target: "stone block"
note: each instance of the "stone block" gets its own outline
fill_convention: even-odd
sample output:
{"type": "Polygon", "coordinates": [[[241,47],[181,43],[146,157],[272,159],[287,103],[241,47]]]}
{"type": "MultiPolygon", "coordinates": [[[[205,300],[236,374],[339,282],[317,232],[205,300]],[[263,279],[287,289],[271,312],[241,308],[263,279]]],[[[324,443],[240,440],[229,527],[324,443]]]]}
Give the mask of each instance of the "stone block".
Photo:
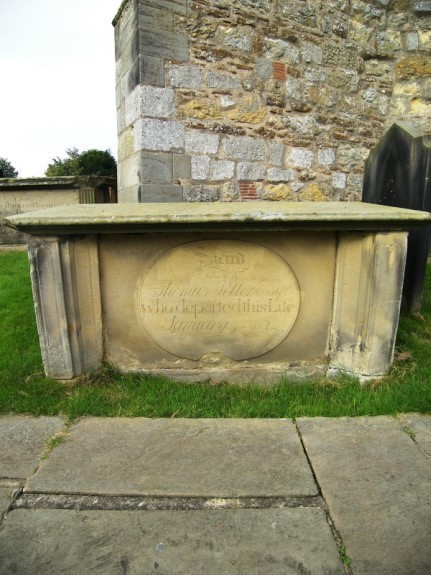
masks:
{"type": "Polygon", "coordinates": [[[310,168],[314,160],[314,152],[306,148],[290,148],[287,158],[287,162],[291,165],[301,168],[310,168]]]}
{"type": "Polygon", "coordinates": [[[241,84],[240,80],[237,76],[230,74],[223,74],[215,72],[210,69],[207,73],[207,81],[208,87],[213,89],[220,90],[241,90],[241,84]]]}
{"type": "Polygon", "coordinates": [[[265,178],[266,172],[265,166],[262,164],[254,162],[238,162],[237,169],[237,180],[250,180],[254,181],[258,180],[262,180],[265,178]]]}
{"type": "Polygon", "coordinates": [[[185,137],[185,152],[198,152],[204,154],[216,154],[218,150],[220,138],[218,134],[214,134],[206,131],[206,132],[195,130],[186,130],[185,137]]]}
{"type": "Polygon", "coordinates": [[[118,170],[119,185],[121,189],[130,188],[130,187],[139,186],[140,182],[141,174],[141,159],[140,152],[136,152],[124,159],[119,163],[118,170]]]}
{"type": "Polygon", "coordinates": [[[178,88],[188,88],[198,90],[203,87],[203,76],[202,69],[196,66],[187,66],[173,65],[168,67],[168,76],[172,86],[178,88]]]}
{"type": "Polygon", "coordinates": [[[172,13],[183,15],[185,15],[187,11],[187,0],[145,0],[145,6],[151,6],[158,9],[172,13]]]}
{"type": "Polygon", "coordinates": [[[183,198],[185,202],[217,202],[220,198],[220,190],[218,186],[213,186],[207,185],[200,184],[189,187],[184,187],[183,198]]]}
{"type": "Polygon", "coordinates": [[[182,202],[183,189],[182,186],[178,185],[142,184],[140,187],[139,203],[167,203],[182,202]]]}
{"type": "Polygon", "coordinates": [[[263,80],[269,80],[272,76],[273,71],[272,60],[268,58],[261,58],[256,59],[256,65],[255,72],[257,76],[263,80]]]}
{"type": "Polygon", "coordinates": [[[170,88],[163,88],[144,85],[138,86],[138,98],[140,115],[149,117],[162,118],[169,118],[173,116],[175,112],[175,92],[170,88]]]}
{"type": "Polygon", "coordinates": [[[188,39],[186,35],[168,31],[157,30],[143,27],[139,29],[139,50],[142,55],[155,57],[184,62],[188,61],[189,57],[188,50],[188,39]]]}
{"type": "Polygon", "coordinates": [[[427,13],[431,13],[431,2],[426,0],[415,2],[414,1],[413,7],[413,11],[419,14],[427,13]]]}
{"type": "Polygon", "coordinates": [[[209,178],[210,168],[210,158],[206,156],[201,155],[197,156],[191,156],[191,175],[192,179],[197,180],[206,180],[209,178]]]}
{"type": "Polygon", "coordinates": [[[140,153],[140,165],[141,169],[140,176],[140,183],[144,184],[151,183],[172,183],[173,175],[173,161],[172,154],[164,153],[147,153],[140,153]]]}
{"type": "Polygon", "coordinates": [[[167,151],[176,150],[184,148],[184,126],[181,122],[155,119],[140,119],[135,123],[134,130],[134,136],[135,152],[144,149],[159,151],[167,151]]]}
{"type": "Polygon", "coordinates": [[[341,172],[333,172],[332,175],[332,186],[336,189],[344,189],[346,188],[347,176],[345,173],[341,172]]]}
{"type": "Polygon", "coordinates": [[[165,82],[164,61],[162,57],[144,55],[140,54],[139,59],[140,82],[147,85],[158,86],[162,87],[165,86],[165,82]]]}
{"type": "Polygon", "coordinates": [[[292,181],[295,179],[295,175],[294,171],[290,169],[274,168],[268,168],[267,175],[268,181],[275,182],[273,181],[284,182],[292,181]]]}
{"type": "Polygon", "coordinates": [[[335,161],[336,156],[335,155],[335,150],[332,148],[326,148],[318,151],[317,156],[317,162],[321,165],[326,165],[324,166],[332,165],[335,161]]]}
{"type": "Polygon", "coordinates": [[[130,203],[134,204],[139,203],[140,199],[140,185],[135,185],[128,188],[120,188],[118,192],[118,203],[121,204],[130,204],[130,203]]]}
{"type": "Polygon", "coordinates": [[[173,180],[180,179],[191,179],[191,156],[182,154],[173,154],[173,180]]]}
{"type": "Polygon", "coordinates": [[[322,48],[315,44],[310,42],[302,42],[300,49],[301,58],[302,62],[316,64],[321,65],[323,61],[323,53],[322,48]]]}
{"type": "Polygon", "coordinates": [[[275,166],[283,166],[284,146],[283,142],[280,142],[272,140],[267,143],[268,149],[268,159],[269,163],[275,166]]]}
{"type": "MultiPolygon", "coordinates": [[[[299,63],[300,55],[299,49],[292,43],[279,39],[275,39],[265,38],[263,54],[264,54],[265,58],[271,61],[282,61],[290,65],[294,65],[299,63]]],[[[272,73],[272,63],[271,65],[271,75],[272,73]]]]}
{"type": "Polygon", "coordinates": [[[235,163],[229,160],[212,160],[211,164],[210,173],[210,180],[226,180],[232,178],[234,174],[235,163]]]}
{"type": "Polygon", "coordinates": [[[243,137],[228,137],[223,140],[223,147],[228,158],[237,159],[247,161],[265,160],[265,148],[264,141],[245,136],[243,137]]]}

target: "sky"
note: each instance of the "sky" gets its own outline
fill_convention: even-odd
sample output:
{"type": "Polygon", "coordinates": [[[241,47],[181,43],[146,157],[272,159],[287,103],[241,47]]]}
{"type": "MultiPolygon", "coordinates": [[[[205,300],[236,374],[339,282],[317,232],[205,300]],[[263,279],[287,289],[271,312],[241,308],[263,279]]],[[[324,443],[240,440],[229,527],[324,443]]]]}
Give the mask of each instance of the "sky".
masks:
{"type": "Polygon", "coordinates": [[[94,148],[104,150],[108,149],[117,158],[114,31],[112,21],[122,0],[0,0],[0,157],[6,158],[19,173],[19,177],[41,177],[54,157],[66,158],[66,149],[76,147],[80,152],[94,148]]]}

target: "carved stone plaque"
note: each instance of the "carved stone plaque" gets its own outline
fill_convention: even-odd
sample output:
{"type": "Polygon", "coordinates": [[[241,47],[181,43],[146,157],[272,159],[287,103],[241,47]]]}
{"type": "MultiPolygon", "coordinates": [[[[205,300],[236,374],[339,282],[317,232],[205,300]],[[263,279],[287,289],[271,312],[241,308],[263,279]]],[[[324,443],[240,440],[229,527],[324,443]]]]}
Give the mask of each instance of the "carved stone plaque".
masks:
{"type": "Polygon", "coordinates": [[[155,342],[167,351],[182,358],[197,360],[209,353],[239,361],[265,354],[283,341],[294,325],[300,306],[300,292],[296,278],[286,261],[272,250],[257,244],[233,240],[207,240],[188,243],[174,247],[163,254],[142,279],[138,294],[138,312],[144,328],[155,342]]]}

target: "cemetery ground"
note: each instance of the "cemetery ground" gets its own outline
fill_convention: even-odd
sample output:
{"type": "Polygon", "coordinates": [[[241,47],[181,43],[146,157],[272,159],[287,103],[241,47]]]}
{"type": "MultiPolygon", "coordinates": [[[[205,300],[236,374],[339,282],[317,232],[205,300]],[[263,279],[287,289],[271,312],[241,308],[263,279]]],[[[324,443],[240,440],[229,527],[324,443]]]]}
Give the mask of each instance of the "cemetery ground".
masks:
{"type": "Polygon", "coordinates": [[[283,381],[272,387],[261,387],[254,385],[209,384],[205,381],[199,384],[178,383],[166,379],[134,374],[120,374],[106,364],[99,372],[87,374],[71,382],[58,382],[44,376],[33,309],[27,254],[19,251],[0,252],[0,378],[0,414],[15,413],[33,415],[63,415],[73,420],[82,416],[132,417],[243,418],[290,418],[324,416],[328,417],[374,415],[390,415],[413,412],[431,413],[431,265],[429,265],[421,315],[414,317],[402,313],[397,340],[395,362],[389,374],[382,379],[361,383],[345,375],[332,379],[322,378],[318,380],[299,383],[283,381]]]}

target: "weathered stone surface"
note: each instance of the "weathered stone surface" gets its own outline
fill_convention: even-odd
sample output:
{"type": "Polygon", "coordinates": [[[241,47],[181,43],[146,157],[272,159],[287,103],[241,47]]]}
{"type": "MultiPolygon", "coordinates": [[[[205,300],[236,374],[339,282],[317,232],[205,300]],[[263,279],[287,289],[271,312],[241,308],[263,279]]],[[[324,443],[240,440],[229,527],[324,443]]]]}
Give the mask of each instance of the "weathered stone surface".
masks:
{"type": "Polygon", "coordinates": [[[394,418],[387,417],[359,418],[317,419],[302,418],[298,420],[299,429],[308,455],[313,463],[313,469],[331,512],[332,519],[341,536],[347,554],[352,560],[353,572],[358,575],[398,575],[427,573],[431,568],[431,559],[428,542],[431,536],[430,515],[431,511],[430,478],[430,462],[394,418]]]}
{"type": "Polygon", "coordinates": [[[415,414],[406,414],[400,416],[400,420],[407,433],[411,433],[413,439],[428,456],[431,456],[431,418],[429,415],[415,414]]]}
{"type": "Polygon", "coordinates": [[[32,418],[21,416],[0,416],[0,435],[2,439],[2,448],[0,452],[0,477],[13,479],[26,478],[33,474],[40,464],[40,458],[43,454],[49,440],[55,435],[61,432],[65,423],[65,419],[61,417],[48,417],[32,418]]]}
{"type": "Polygon", "coordinates": [[[143,203],[174,203],[181,202],[183,190],[182,186],[174,185],[141,184],[139,192],[140,194],[139,201],[143,203]]]}
{"type": "Polygon", "coordinates": [[[201,69],[195,66],[183,66],[175,65],[168,68],[168,73],[172,87],[199,89],[203,87],[203,73],[201,69]]]}
{"type": "Polygon", "coordinates": [[[146,330],[159,345],[178,356],[197,360],[210,351],[235,360],[246,359],[264,354],[277,345],[285,338],[294,325],[299,309],[300,296],[297,281],[291,269],[277,254],[257,244],[236,241],[208,240],[177,247],[167,252],[149,271],[140,287],[138,298],[140,318],[146,330]],[[239,285],[225,282],[232,268],[248,288],[241,289],[239,285]],[[259,314],[265,312],[272,320],[263,332],[259,332],[260,321],[259,314]],[[211,277],[211,283],[202,281],[204,276],[211,277]],[[271,267],[271,278],[267,275],[266,266],[271,267]]]}
{"type": "Polygon", "coordinates": [[[129,494],[228,497],[268,495],[316,495],[317,490],[294,425],[289,420],[263,420],[205,419],[187,420],[104,418],[82,420],[72,427],[67,441],[58,446],[25,488],[25,492],[129,494]],[[261,462],[258,469],[255,464],[257,456],[261,462]],[[261,454],[264,450],[266,455],[262,462],[261,454]],[[82,463],[76,467],[77,458],[82,463]]]}
{"type": "Polygon", "coordinates": [[[203,155],[197,156],[191,156],[191,175],[192,179],[197,180],[205,180],[209,179],[210,169],[210,158],[203,155]]]}
{"type": "Polygon", "coordinates": [[[251,575],[258,575],[263,571],[269,575],[293,575],[300,572],[309,575],[333,574],[342,575],[343,569],[334,540],[323,511],[319,509],[269,509],[263,510],[163,511],[139,512],[95,511],[83,512],[59,510],[19,510],[11,513],[2,533],[3,546],[0,552],[0,568],[3,573],[17,572],[26,575],[42,572],[46,575],[54,575],[60,572],[77,575],[84,572],[105,575],[115,575],[122,573],[155,575],[161,572],[183,575],[205,571],[209,575],[235,575],[239,569],[251,575]],[[59,539],[59,531],[65,535],[59,539]]]}
{"type": "Polygon", "coordinates": [[[173,176],[174,180],[179,179],[191,179],[191,156],[182,154],[173,154],[173,176]]]}
{"type": "Polygon", "coordinates": [[[177,61],[188,61],[188,40],[186,35],[180,34],[173,32],[152,29],[143,27],[139,29],[139,48],[140,54],[177,61]]]}
{"type": "Polygon", "coordinates": [[[293,170],[289,169],[273,168],[268,168],[268,181],[272,182],[273,181],[281,181],[279,182],[291,181],[295,179],[293,170]]]}
{"type": "Polygon", "coordinates": [[[256,162],[238,162],[237,167],[237,176],[238,180],[264,180],[266,172],[264,165],[256,162]]]}
{"type": "Polygon", "coordinates": [[[209,70],[207,76],[208,87],[219,90],[237,90],[241,89],[241,84],[239,79],[230,75],[214,72],[211,70],[209,70]]]}
{"type": "Polygon", "coordinates": [[[8,482],[8,486],[0,485],[0,521],[2,516],[7,512],[13,501],[13,493],[20,488],[20,484],[18,482],[12,483],[8,482]]]}
{"type": "Polygon", "coordinates": [[[265,150],[263,141],[262,141],[247,137],[234,137],[232,138],[227,138],[223,140],[223,146],[228,158],[232,158],[249,161],[263,160],[265,156],[265,150]]]}
{"type": "Polygon", "coordinates": [[[172,183],[173,168],[172,163],[173,163],[172,154],[164,153],[147,153],[141,155],[141,167],[140,180],[143,184],[150,183],[172,183]]]}
{"type": "Polygon", "coordinates": [[[134,138],[135,152],[142,149],[166,151],[180,149],[184,147],[184,140],[185,136],[184,127],[182,123],[175,121],[152,119],[140,119],[135,123],[134,130],[134,138]]]}
{"type": "Polygon", "coordinates": [[[342,363],[344,370],[367,376],[379,376],[385,373],[392,362],[401,301],[407,244],[407,234],[402,232],[384,234],[364,234],[346,233],[341,237],[338,249],[338,266],[334,289],[334,312],[331,339],[332,356],[331,363],[332,367],[339,367],[342,363]],[[379,289],[372,289],[370,282],[374,286],[378,285],[379,289]],[[346,266],[348,260],[352,265],[346,266]]]}
{"type": "Polygon", "coordinates": [[[229,160],[214,160],[211,162],[210,177],[211,180],[224,180],[232,178],[234,174],[235,167],[235,163],[229,160]]]}
{"type": "Polygon", "coordinates": [[[185,136],[185,152],[195,152],[209,154],[215,154],[218,150],[220,137],[216,134],[194,130],[187,130],[185,136]]]}

